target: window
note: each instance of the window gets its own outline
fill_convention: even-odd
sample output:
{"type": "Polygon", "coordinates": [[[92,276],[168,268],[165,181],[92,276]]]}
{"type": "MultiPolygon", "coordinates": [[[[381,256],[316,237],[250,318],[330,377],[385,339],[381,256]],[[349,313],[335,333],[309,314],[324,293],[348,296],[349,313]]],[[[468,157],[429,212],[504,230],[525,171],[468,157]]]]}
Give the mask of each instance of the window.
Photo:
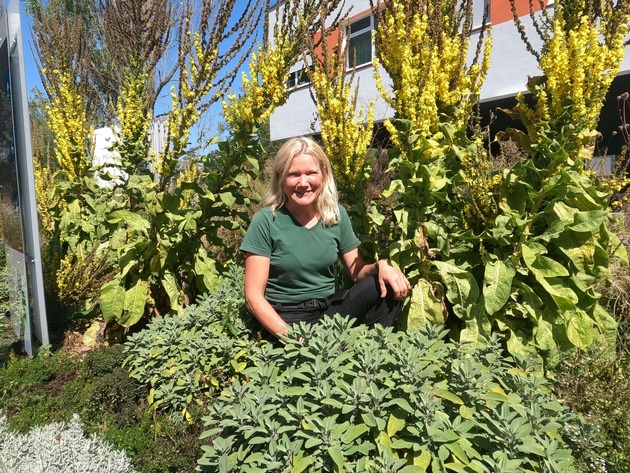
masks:
{"type": "Polygon", "coordinates": [[[287,87],[290,89],[304,84],[309,83],[309,76],[305,68],[303,68],[296,71],[290,72],[287,82],[287,87]]]}
{"type": "Polygon", "coordinates": [[[367,63],[371,63],[373,54],[372,41],[372,31],[374,28],[374,23],[373,16],[371,15],[352,22],[347,28],[347,34],[349,38],[348,63],[348,67],[352,67],[362,65],[367,63]]]}

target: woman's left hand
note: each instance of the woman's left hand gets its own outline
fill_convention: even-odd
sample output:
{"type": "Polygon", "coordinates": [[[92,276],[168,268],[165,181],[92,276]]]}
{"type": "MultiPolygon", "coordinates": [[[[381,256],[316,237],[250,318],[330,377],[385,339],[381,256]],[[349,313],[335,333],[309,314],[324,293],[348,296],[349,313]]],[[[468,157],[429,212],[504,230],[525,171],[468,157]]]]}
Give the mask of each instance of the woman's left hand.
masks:
{"type": "Polygon", "coordinates": [[[381,297],[385,298],[387,294],[387,286],[389,286],[397,300],[404,300],[410,293],[411,285],[401,270],[393,266],[390,261],[385,259],[375,262],[378,273],[378,277],[381,293],[381,297]]]}

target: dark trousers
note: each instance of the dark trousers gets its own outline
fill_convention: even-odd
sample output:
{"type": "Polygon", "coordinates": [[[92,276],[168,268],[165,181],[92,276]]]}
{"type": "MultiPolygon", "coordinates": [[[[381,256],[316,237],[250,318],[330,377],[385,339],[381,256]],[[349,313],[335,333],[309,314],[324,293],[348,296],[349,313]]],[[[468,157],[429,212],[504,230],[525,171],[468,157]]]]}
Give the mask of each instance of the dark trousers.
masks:
{"type": "MultiPolygon", "coordinates": [[[[369,276],[347,290],[336,293],[328,299],[322,300],[313,299],[299,303],[286,304],[270,302],[271,304],[285,322],[290,324],[300,322],[315,323],[328,315],[340,314],[354,319],[356,324],[365,324],[369,326],[378,323],[386,327],[393,326],[402,308],[402,302],[396,300],[389,289],[386,298],[381,298],[379,285],[377,276],[369,276]]],[[[268,340],[271,335],[263,329],[261,335],[268,340]]]]}

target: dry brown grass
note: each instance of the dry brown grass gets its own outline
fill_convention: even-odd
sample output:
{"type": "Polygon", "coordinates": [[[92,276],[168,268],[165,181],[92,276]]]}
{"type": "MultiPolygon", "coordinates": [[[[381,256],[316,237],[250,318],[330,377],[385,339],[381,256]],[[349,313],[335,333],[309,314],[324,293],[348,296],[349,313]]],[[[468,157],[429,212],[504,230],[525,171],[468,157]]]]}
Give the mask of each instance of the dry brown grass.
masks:
{"type": "MultiPolygon", "coordinates": [[[[611,258],[609,268],[612,276],[610,285],[597,288],[602,295],[601,303],[606,307],[610,314],[614,316],[619,326],[618,335],[619,348],[622,353],[630,353],[630,266],[624,261],[618,258],[611,258]]],[[[611,230],[618,236],[625,247],[628,254],[630,254],[630,203],[626,201],[614,222],[611,226],[611,230]]]]}

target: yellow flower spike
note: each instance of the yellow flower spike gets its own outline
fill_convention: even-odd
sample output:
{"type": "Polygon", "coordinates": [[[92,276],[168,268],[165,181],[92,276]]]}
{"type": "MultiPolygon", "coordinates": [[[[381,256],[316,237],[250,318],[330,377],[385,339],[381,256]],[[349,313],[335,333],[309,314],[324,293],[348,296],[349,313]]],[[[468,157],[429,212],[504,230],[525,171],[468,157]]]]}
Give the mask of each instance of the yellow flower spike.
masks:
{"type": "MultiPolygon", "coordinates": [[[[440,39],[442,47],[438,55],[435,51],[436,44],[429,36],[429,16],[424,12],[415,12],[411,18],[407,14],[400,0],[393,0],[391,9],[386,16],[384,27],[379,26],[375,31],[376,38],[383,64],[393,78],[395,94],[395,98],[382,88],[382,81],[376,80],[377,87],[386,100],[395,110],[397,115],[410,120],[414,128],[428,138],[437,132],[437,125],[445,109],[452,107],[459,110],[456,116],[452,116],[452,124],[459,129],[465,125],[478,95],[489,64],[489,42],[486,43],[482,63],[466,70],[462,66],[461,53],[468,50],[469,40],[467,36],[455,34],[451,37],[445,32],[457,30],[446,26],[440,39]]],[[[451,19],[448,15],[444,15],[442,20],[445,25],[450,25],[451,19]]],[[[435,7],[431,3],[428,7],[428,12],[432,12],[435,7]]]]}
{"type": "Polygon", "coordinates": [[[229,102],[223,108],[225,121],[232,126],[243,124],[252,127],[268,118],[276,107],[285,102],[287,97],[286,79],[288,75],[288,57],[291,53],[293,43],[287,39],[286,41],[278,41],[274,44],[281,45],[279,49],[274,46],[265,49],[259,44],[258,52],[253,54],[248,67],[249,71],[249,77],[243,72],[242,83],[243,94],[238,98],[234,93],[228,96],[229,102]]]}
{"type": "Polygon", "coordinates": [[[627,33],[627,25],[623,24],[612,33],[608,28],[612,13],[605,10],[595,23],[586,11],[578,18],[579,28],[569,28],[565,22],[564,11],[559,7],[553,19],[554,36],[544,45],[540,65],[546,80],[536,91],[537,101],[532,108],[523,103],[522,97],[518,99],[520,112],[529,119],[528,133],[531,141],[535,143],[540,137],[540,125],[555,119],[553,128],[559,130],[575,130],[566,136],[561,137],[571,159],[578,162],[590,154],[591,143],[606,93],[618,70],[625,51],[623,39],[627,33]],[[570,104],[569,113],[565,113],[567,104],[570,104]]]}
{"type": "Polygon", "coordinates": [[[76,181],[85,175],[92,163],[85,146],[92,132],[92,127],[88,126],[87,107],[77,85],[68,73],[62,74],[56,71],[60,76],[59,80],[60,84],[58,95],[52,97],[50,104],[45,108],[50,120],[50,127],[55,136],[55,144],[54,155],[60,167],[71,181],[76,181]]]}

